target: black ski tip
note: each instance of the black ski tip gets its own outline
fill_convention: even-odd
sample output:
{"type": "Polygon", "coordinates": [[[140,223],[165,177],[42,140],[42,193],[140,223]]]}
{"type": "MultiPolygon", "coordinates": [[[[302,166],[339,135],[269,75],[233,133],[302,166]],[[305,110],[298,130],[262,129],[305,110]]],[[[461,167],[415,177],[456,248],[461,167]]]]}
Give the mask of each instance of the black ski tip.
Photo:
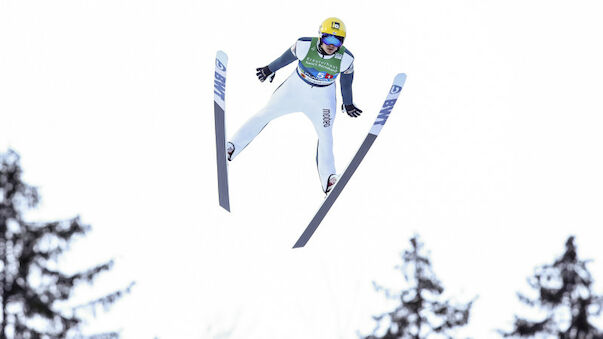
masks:
{"type": "Polygon", "coordinates": [[[230,208],[229,204],[220,204],[220,206],[230,213],[231,211],[230,212],[230,208]]]}
{"type": "Polygon", "coordinates": [[[304,247],[307,243],[309,239],[304,233],[297,241],[292,248],[294,249],[296,248],[300,248],[304,247]]]}

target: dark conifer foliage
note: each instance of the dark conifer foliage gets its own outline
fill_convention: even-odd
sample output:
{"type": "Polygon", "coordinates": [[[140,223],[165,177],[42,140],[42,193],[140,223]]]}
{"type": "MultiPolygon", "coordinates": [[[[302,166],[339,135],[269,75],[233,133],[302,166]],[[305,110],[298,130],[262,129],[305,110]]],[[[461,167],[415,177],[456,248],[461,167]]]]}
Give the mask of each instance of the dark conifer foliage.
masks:
{"type": "Polygon", "coordinates": [[[384,292],[386,297],[400,301],[400,305],[390,312],[373,317],[378,323],[372,334],[364,339],[409,339],[432,338],[455,338],[452,333],[455,328],[466,325],[469,321],[470,311],[473,301],[459,305],[455,304],[448,300],[441,300],[444,291],[444,287],[432,270],[431,262],[427,254],[423,254],[423,245],[416,236],[410,239],[411,246],[410,250],[405,250],[402,254],[402,265],[396,267],[403,275],[408,287],[399,293],[394,293],[374,283],[376,290],[384,292]],[[387,324],[387,330],[382,336],[377,335],[380,330],[382,324],[387,324]]]}
{"type": "Polygon", "coordinates": [[[539,337],[569,339],[603,339],[603,333],[590,323],[589,319],[600,315],[603,307],[603,297],[594,293],[592,288],[593,279],[587,268],[588,260],[582,260],[578,259],[574,236],[570,236],[565,243],[565,253],[551,264],[544,265],[536,268],[534,275],[528,278],[528,283],[532,289],[536,291],[537,297],[530,298],[518,292],[518,297],[520,301],[530,306],[542,310],[546,315],[542,319],[532,320],[516,316],[513,330],[508,332],[498,331],[505,337],[539,337]]]}
{"type": "MultiPolygon", "coordinates": [[[[0,328],[0,338],[61,338],[79,336],[79,326],[83,321],[78,310],[95,308],[99,305],[108,306],[129,291],[133,284],[126,288],[74,308],[64,309],[61,304],[65,305],[77,284],[83,282],[91,283],[101,273],[111,269],[113,262],[107,262],[74,274],[66,274],[57,269],[57,258],[66,251],[70,242],[78,236],[82,236],[89,230],[89,226],[82,224],[78,217],[68,220],[44,222],[28,222],[24,216],[25,211],[36,207],[39,202],[37,189],[23,182],[19,156],[16,152],[10,150],[0,156],[0,298],[2,309],[0,328]]],[[[118,337],[117,332],[100,334],[103,338],[118,337]]]]}

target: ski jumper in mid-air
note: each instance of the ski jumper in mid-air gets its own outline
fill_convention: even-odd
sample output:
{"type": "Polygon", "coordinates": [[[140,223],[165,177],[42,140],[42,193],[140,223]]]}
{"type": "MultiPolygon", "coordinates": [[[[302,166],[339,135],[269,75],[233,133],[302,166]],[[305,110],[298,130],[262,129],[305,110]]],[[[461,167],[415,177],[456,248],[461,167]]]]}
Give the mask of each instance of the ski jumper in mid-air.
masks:
{"type": "Polygon", "coordinates": [[[318,38],[299,38],[292,47],[267,66],[257,68],[257,75],[260,81],[273,81],[276,71],[294,61],[299,60],[296,70],[279,86],[270,99],[267,105],[248,120],[226,144],[227,157],[230,162],[253,140],[270,121],[283,115],[295,112],[303,112],[312,122],[318,135],[317,164],[320,181],[324,192],[329,193],[337,180],[333,151],[333,137],[332,130],[337,108],[335,80],[341,72],[341,89],[343,102],[342,110],[352,117],[357,117],[363,112],[353,104],[352,96],[353,66],[354,56],[342,45],[346,35],[346,28],[341,20],[332,17],[327,19],[321,24],[318,38]]]}

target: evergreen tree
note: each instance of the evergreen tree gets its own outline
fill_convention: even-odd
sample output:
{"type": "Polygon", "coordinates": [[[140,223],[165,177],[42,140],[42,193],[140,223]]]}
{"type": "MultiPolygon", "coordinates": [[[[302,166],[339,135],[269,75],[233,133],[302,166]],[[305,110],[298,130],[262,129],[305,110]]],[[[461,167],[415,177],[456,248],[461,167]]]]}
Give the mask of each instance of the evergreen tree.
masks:
{"type": "Polygon", "coordinates": [[[401,304],[392,311],[373,317],[378,323],[372,334],[364,339],[409,339],[432,338],[453,338],[451,333],[457,327],[466,325],[469,320],[470,311],[473,301],[460,305],[454,305],[450,300],[441,300],[444,287],[432,270],[431,262],[428,256],[422,252],[423,245],[415,235],[410,241],[412,248],[401,253],[403,264],[396,267],[403,275],[409,287],[399,293],[394,293],[374,283],[376,291],[384,291],[387,298],[399,300],[401,304]],[[384,321],[388,324],[387,331],[381,336],[376,335],[384,321]]]}
{"type": "Polygon", "coordinates": [[[547,314],[542,320],[531,320],[516,316],[513,330],[509,332],[499,331],[504,337],[541,337],[567,339],[603,339],[603,333],[589,322],[590,318],[601,314],[603,306],[603,296],[596,295],[592,289],[593,279],[586,266],[589,261],[578,259],[577,251],[574,241],[574,237],[570,235],[565,244],[565,251],[561,257],[555,260],[553,264],[544,265],[536,268],[534,275],[528,278],[528,283],[533,290],[537,291],[538,297],[530,298],[518,292],[520,301],[532,307],[538,307],[547,314]]]}
{"type": "MultiPolygon", "coordinates": [[[[30,222],[25,219],[24,212],[37,206],[39,199],[37,189],[23,182],[21,178],[22,171],[17,153],[9,149],[8,153],[0,154],[0,299],[2,310],[0,329],[0,338],[62,338],[80,335],[79,328],[83,320],[80,311],[85,308],[95,308],[99,305],[108,306],[130,290],[131,286],[123,290],[119,290],[83,305],[65,310],[64,306],[70,297],[73,289],[80,282],[92,283],[96,276],[111,269],[113,261],[107,262],[74,274],[66,274],[57,269],[57,259],[68,248],[68,244],[77,236],[82,236],[89,230],[89,226],[82,224],[78,217],[68,220],[45,222],[30,222]]],[[[112,332],[96,335],[104,338],[117,337],[119,333],[112,332]]]]}

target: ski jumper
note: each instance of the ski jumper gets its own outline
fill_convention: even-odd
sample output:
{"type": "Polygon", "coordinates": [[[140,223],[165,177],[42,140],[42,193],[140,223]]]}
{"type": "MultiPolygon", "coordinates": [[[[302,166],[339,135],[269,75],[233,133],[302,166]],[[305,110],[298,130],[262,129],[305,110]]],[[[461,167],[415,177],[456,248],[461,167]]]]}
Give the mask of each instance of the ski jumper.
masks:
{"type": "Polygon", "coordinates": [[[278,87],[271,97],[267,105],[248,120],[229,141],[236,147],[230,159],[237,156],[261,131],[271,120],[290,113],[303,112],[313,124],[318,136],[317,154],[316,158],[319,176],[323,191],[326,189],[329,176],[336,173],[334,163],[332,130],[337,108],[335,81],[339,74],[343,74],[340,81],[344,104],[352,104],[352,97],[351,86],[353,78],[353,55],[342,45],[333,55],[324,55],[318,52],[319,38],[301,38],[280,57],[268,65],[270,71],[274,72],[296,60],[299,60],[296,70],[278,87]]]}

